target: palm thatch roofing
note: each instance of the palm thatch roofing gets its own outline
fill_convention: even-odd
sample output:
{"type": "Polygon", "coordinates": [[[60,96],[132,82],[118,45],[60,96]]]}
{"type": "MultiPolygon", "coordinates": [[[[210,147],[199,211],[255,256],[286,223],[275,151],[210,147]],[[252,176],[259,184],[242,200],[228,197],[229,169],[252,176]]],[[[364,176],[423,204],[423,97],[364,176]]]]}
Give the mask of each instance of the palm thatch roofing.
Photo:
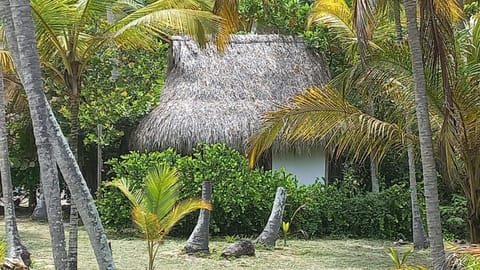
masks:
{"type": "Polygon", "coordinates": [[[133,137],[132,144],[133,148],[147,151],[162,150],[172,146],[180,153],[189,153],[199,143],[223,143],[243,152],[249,137],[260,127],[262,114],[266,111],[272,109],[274,105],[286,102],[292,96],[311,86],[325,84],[329,78],[328,68],[323,58],[307,49],[302,40],[298,38],[275,35],[234,35],[230,45],[223,54],[219,54],[214,47],[201,50],[195,42],[185,37],[174,37],[172,43],[169,69],[161,96],[159,106],[144,118],[139,125],[133,137]]]}

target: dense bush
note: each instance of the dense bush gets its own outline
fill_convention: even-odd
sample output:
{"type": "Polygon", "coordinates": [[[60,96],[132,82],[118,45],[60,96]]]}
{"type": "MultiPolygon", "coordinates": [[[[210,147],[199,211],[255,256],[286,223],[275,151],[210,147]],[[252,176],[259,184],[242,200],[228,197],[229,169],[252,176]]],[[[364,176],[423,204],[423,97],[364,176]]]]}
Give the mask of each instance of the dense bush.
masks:
{"type": "MultiPolygon", "coordinates": [[[[140,186],[149,169],[159,164],[163,164],[174,165],[179,156],[172,150],[170,149],[163,152],[143,153],[133,152],[127,155],[112,159],[106,163],[111,166],[110,175],[112,179],[125,178],[135,181],[140,186]]],[[[102,186],[98,191],[98,198],[96,202],[103,224],[106,227],[120,230],[131,226],[131,208],[127,200],[122,193],[115,189],[102,186]]]]}
{"type": "Polygon", "coordinates": [[[292,223],[293,231],[303,231],[310,237],[333,236],[364,238],[376,238],[387,239],[410,238],[411,232],[411,217],[409,192],[406,187],[395,185],[379,193],[357,193],[345,187],[339,187],[332,185],[326,186],[318,182],[309,187],[300,187],[291,196],[289,212],[305,202],[305,208],[299,211],[292,223]]]}
{"type": "MultiPolygon", "coordinates": [[[[155,165],[165,163],[175,166],[179,170],[182,183],[182,197],[201,197],[201,183],[206,180],[213,180],[213,189],[212,202],[214,209],[212,213],[211,227],[212,233],[224,235],[243,234],[255,234],[261,231],[269,215],[275,192],[277,186],[283,186],[294,191],[297,180],[281,171],[272,173],[258,170],[250,170],[244,157],[237,151],[230,149],[223,145],[218,144],[214,145],[200,145],[191,156],[180,157],[172,149],[159,153],[140,154],[135,152],[107,162],[112,166],[111,173],[111,179],[126,178],[141,181],[149,169],[155,165]]],[[[107,188],[101,188],[97,202],[98,208],[105,226],[112,228],[119,229],[130,227],[130,207],[123,196],[118,191],[107,188]]],[[[190,215],[176,227],[172,234],[188,235],[191,231],[196,222],[196,215],[190,215]]]]}
{"type": "MultiPolygon", "coordinates": [[[[199,145],[191,156],[180,156],[171,149],[160,153],[138,153],[134,152],[108,162],[111,166],[111,179],[126,178],[141,181],[149,169],[156,165],[166,163],[179,169],[182,186],[182,197],[201,197],[201,183],[206,180],[211,180],[213,184],[211,233],[217,235],[257,235],[263,228],[270,213],[276,187],[283,186],[289,191],[284,219],[289,221],[294,211],[305,203],[305,207],[298,212],[292,223],[292,233],[302,230],[312,237],[331,236],[396,239],[400,237],[404,239],[411,235],[411,221],[410,200],[408,188],[401,186],[393,186],[377,194],[359,191],[340,181],[338,185],[326,186],[319,182],[313,185],[297,187],[296,179],[282,171],[270,172],[249,169],[246,160],[240,153],[225,146],[218,145],[199,145]]],[[[131,227],[130,216],[130,208],[125,198],[118,191],[102,187],[97,204],[104,224],[108,227],[118,229],[131,227]]],[[[184,236],[190,234],[196,222],[197,215],[193,214],[178,224],[172,234],[184,236]]]]}
{"type": "Polygon", "coordinates": [[[443,233],[445,238],[449,240],[458,239],[467,239],[467,227],[468,223],[466,219],[468,215],[467,204],[467,200],[463,195],[453,194],[451,198],[446,205],[440,206],[440,210],[441,216],[443,233]]]}

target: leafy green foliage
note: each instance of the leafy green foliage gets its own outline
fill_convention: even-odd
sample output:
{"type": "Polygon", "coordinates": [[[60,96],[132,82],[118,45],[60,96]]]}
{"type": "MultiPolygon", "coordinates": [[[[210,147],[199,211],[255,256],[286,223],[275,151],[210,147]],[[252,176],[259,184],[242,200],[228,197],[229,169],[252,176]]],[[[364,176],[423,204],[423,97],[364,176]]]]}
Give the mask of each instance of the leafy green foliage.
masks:
{"type": "MultiPolygon", "coordinates": [[[[147,154],[143,153],[133,152],[128,155],[121,156],[120,158],[114,158],[106,163],[111,166],[110,174],[114,180],[122,178],[130,181],[133,189],[142,186],[145,177],[150,169],[158,165],[167,165],[172,166],[179,157],[172,149],[170,149],[160,153],[156,152],[147,154]]],[[[131,227],[131,208],[123,194],[117,190],[103,185],[98,192],[98,198],[96,202],[97,207],[101,216],[103,225],[109,228],[114,228],[119,230],[131,227]]]]}
{"type": "Polygon", "coordinates": [[[468,211],[467,208],[467,201],[465,197],[461,195],[457,194],[453,194],[450,200],[446,204],[441,206],[440,209],[442,223],[442,227],[445,237],[450,240],[459,239],[466,239],[467,237],[466,233],[467,229],[467,219],[466,221],[468,211]]]}
{"type": "Polygon", "coordinates": [[[343,47],[343,45],[333,32],[323,25],[316,25],[307,30],[307,20],[313,1],[309,0],[273,0],[269,1],[249,0],[240,0],[239,7],[241,26],[241,31],[250,32],[255,29],[255,33],[280,34],[298,36],[303,37],[306,44],[316,52],[325,56],[333,76],[339,74],[347,65],[347,61],[343,47]]]}
{"type": "Polygon", "coordinates": [[[304,186],[299,187],[294,193],[289,195],[290,204],[287,204],[287,213],[293,211],[299,204],[306,203],[305,209],[296,214],[296,222],[291,225],[291,231],[301,231],[311,237],[334,236],[361,238],[396,239],[411,236],[411,216],[409,190],[404,186],[395,185],[379,193],[354,193],[344,186],[326,185],[318,182],[308,187],[304,186]]]}
{"type": "Polygon", "coordinates": [[[7,245],[5,241],[0,241],[0,262],[4,263],[3,262],[6,254],[7,249],[7,245]]]}
{"type": "MultiPolygon", "coordinates": [[[[108,145],[117,142],[120,137],[124,135],[125,129],[131,128],[147,113],[157,105],[167,65],[167,44],[157,43],[158,49],[152,52],[137,49],[123,50],[106,49],[93,58],[90,63],[91,69],[87,70],[83,82],[84,87],[82,91],[83,102],[80,109],[80,123],[85,136],[84,143],[88,144],[97,142],[96,125],[101,124],[105,127],[102,143],[108,145]],[[111,72],[115,67],[119,75],[116,81],[111,78],[111,72]]],[[[66,103],[63,112],[68,113],[66,103]]]]}
{"type": "Polygon", "coordinates": [[[118,189],[127,197],[133,207],[132,212],[132,220],[142,232],[147,242],[149,259],[149,270],[153,270],[158,248],[162,243],[166,235],[170,232],[174,225],[186,215],[198,209],[206,209],[211,210],[211,204],[200,199],[188,199],[183,201],[179,201],[179,195],[178,174],[176,169],[165,166],[161,167],[155,167],[148,172],[142,187],[136,188],[135,181],[125,179],[121,179],[110,182],[107,185],[118,189]]]}
{"type": "Polygon", "coordinates": [[[414,250],[414,246],[410,246],[407,250],[406,249],[401,257],[400,257],[398,252],[392,247],[390,247],[386,253],[391,259],[394,266],[394,267],[390,269],[416,270],[425,270],[429,268],[422,266],[408,265],[407,262],[408,257],[412,254],[414,250]]]}
{"type": "MultiPolygon", "coordinates": [[[[200,145],[195,151],[192,157],[185,157],[176,164],[183,175],[185,194],[193,194],[191,196],[201,194],[201,183],[205,180],[213,180],[213,187],[212,202],[214,210],[212,214],[211,228],[214,233],[223,235],[232,234],[255,234],[260,232],[268,219],[277,187],[282,186],[289,190],[294,190],[296,186],[296,181],[292,176],[287,174],[283,171],[267,172],[257,169],[249,170],[246,159],[237,151],[229,148],[224,145],[217,144],[215,145],[200,145]]],[[[193,227],[190,227],[196,223],[192,220],[188,229],[185,233],[189,233],[193,227]]]]}
{"type": "MultiPolygon", "coordinates": [[[[132,179],[139,184],[149,169],[155,166],[164,164],[173,165],[179,170],[180,179],[183,185],[181,194],[186,197],[197,197],[201,195],[201,183],[205,180],[213,180],[213,188],[212,201],[213,209],[211,223],[212,233],[222,235],[246,234],[250,235],[260,232],[268,218],[277,186],[283,186],[292,191],[296,188],[296,179],[282,171],[273,172],[266,172],[259,170],[249,170],[246,159],[237,151],[220,144],[214,145],[199,145],[191,156],[180,157],[171,149],[158,153],[141,154],[133,152],[118,159],[113,159],[108,162],[112,167],[111,173],[112,179],[132,179]]],[[[129,227],[130,207],[123,196],[116,191],[103,187],[99,193],[97,205],[105,226],[117,229],[129,227]]],[[[190,215],[178,225],[172,233],[188,235],[195,224],[196,217],[190,215]]]]}
{"type": "MultiPolygon", "coordinates": [[[[353,191],[345,185],[337,186],[326,186],[319,182],[311,186],[297,186],[296,180],[284,171],[266,172],[257,169],[251,170],[247,167],[247,161],[240,153],[221,144],[199,145],[191,156],[180,156],[171,149],[161,152],[147,154],[134,152],[108,162],[112,167],[110,175],[112,179],[130,179],[139,185],[150,168],[164,164],[177,167],[182,185],[182,197],[197,197],[201,195],[201,183],[206,180],[211,180],[213,184],[212,204],[213,208],[211,223],[212,233],[216,235],[250,235],[260,233],[270,213],[276,186],[285,186],[288,191],[285,217],[292,217],[296,211],[294,222],[290,221],[289,231],[292,235],[301,230],[311,236],[337,236],[379,238],[388,238],[392,239],[411,235],[411,217],[409,191],[406,187],[396,185],[377,194],[353,191]]],[[[121,229],[130,227],[130,207],[126,199],[118,191],[103,187],[100,192],[97,204],[104,224],[109,228],[121,229]]],[[[187,217],[176,226],[172,233],[178,235],[188,235],[192,230],[197,218],[192,215],[187,217]]]]}

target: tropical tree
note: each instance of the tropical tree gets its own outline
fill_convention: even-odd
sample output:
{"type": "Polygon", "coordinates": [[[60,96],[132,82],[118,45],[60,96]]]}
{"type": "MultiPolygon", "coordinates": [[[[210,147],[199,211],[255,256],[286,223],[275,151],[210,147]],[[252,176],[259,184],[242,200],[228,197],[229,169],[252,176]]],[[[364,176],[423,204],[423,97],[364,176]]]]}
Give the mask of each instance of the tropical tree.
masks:
{"type": "Polygon", "coordinates": [[[36,51],[36,45],[34,33],[33,22],[31,21],[30,8],[28,1],[17,1],[14,6],[8,1],[0,1],[0,13],[8,42],[9,50],[12,54],[18,72],[23,85],[28,95],[30,111],[32,112],[32,116],[34,131],[39,159],[42,185],[48,192],[46,197],[47,211],[49,217],[50,233],[53,245],[52,246],[55,264],[58,269],[66,269],[66,252],[61,253],[65,246],[63,226],[61,216],[60,195],[57,178],[56,168],[52,154],[47,129],[47,118],[46,111],[42,113],[41,109],[42,107],[41,96],[43,96],[42,83],[40,65],[35,66],[35,63],[39,63],[36,51]]]}
{"type": "MultiPolygon", "coordinates": [[[[146,5],[142,5],[137,2],[112,0],[108,1],[59,1],[33,0],[32,5],[32,11],[34,15],[39,52],[42,65],[49,70],[59,85],[64,87],[69,98],[70,126],[70,145],[74,156],[78,161],[79,107],[81,99],[83,75],[91,60],[99,50],[110,44],[114,44],[115,48],[129,48],[133,47],[153,50],[157,38],[167,40],[172,34],[186,34],[191,36],[203,46],[208,42],[208,35],[215,35],[222,32],[221,18],[209,12],[214,8],[212,1],[181,0],[183,1],[166,0],[154,1],[146,5]],[[107,14],[115,18],[107,22],[107,14]]],[[[72,265],[71,269],[76,269],[75,265],[76,260],[78,215],[76,210],[75,201],[71,202],[69,260],[72,265]]],[[[214,6],[224,12],[229,10],[218,6],[214,6]]],[[[226,39],[219,37],[219,42],[225,43],[226,39]]]]}
{"type": "MultiPolygon", "coordinates": [[[[393,85],[389,81],[392,75],[389,71],[390,66],[380,70],[378,66],[385,66],[385,63],[396,63],[397,67],[392,70],[397,70],[400,66],[404,71],[404,57],[398,57],[399,54],[408,53],[402,43],[403,36],[400,1],[373,1],[368,4],[357,1],[352,8],[344,1],[317,1],[312,8],[309,19],[309,26],[313,23],[322,23],[335,31],[346,46],[353,67],[345,71],[334,80],[338,88],[346,89],[366,79],[359,98],[363,100],[370,115],[375,116],[376,97],[379,91],[373,90],[374,86],[393,85]],[[397,46],[386,41],[390,40],[389,33],[393,31],[391,19],[392,17],[395,25],[397,46]],[[363,57],[357,61],[359,44],[363,44],[363,57]],[[373,70],[369,63],[373,60],[376,64],[373,70]],[[355,15],[361,18],[353,21],[355,15]],[[366,20],[361,20],[364,17],[370,18],[366,20]],[[362,18],[361,14],[366,14],[362,18]]],[[[409,165],[409,173],[411,193],[414,242],[417,248],[424,248],[426,244],[416,189],[415,168],[415,162],[413,154],[413,143],[407,142],[409,165]]],[[[372,153],[370,160],[372,191],[378,190],[377,167],[379,162],[372,153]]],[[[407,69],[406,77],[411,77],[411,69],[407,69]]],[[[408,111],[412,104],[407,104],[403,107],[408,111]]],[[[404,117],[408,120],[411,116],[406,113],[404,117]]],[[[386,93],[381,88],[380,97],[386,93]]],[[[409,129],[408,123],[405,128],[408,133],[409,129]]],[[[398,121],[398,119],[390,119],[389,121],[398,121]]],[[[347,91],[351,95],[353,91],[347,91]]]]}
{"type": "Polygon", "coordinates": [[[211,210],[211,205],[206,201],[198,199],[189,199],[179,202],[180,183],[178,177],[178,173],[175,168],[163,167],[157,167],[150,171],[147,175],[145,179],[143,188],[135,188],[135,184],[131,181],[123,179],[116,180],[106,185],[118,188],[132,204],[132,219],[144,235],[147,242],[147,247],[149,259],[148,269],[153,270],[158,248],[163,242],[165,237],[177,222],[181,220],[184,216],[198,209],[204,209],[211,210]]]}
{"type": "Polygon", "coordinates": [[[4,79],[4,69],[8,72],[12,72],[14,68],[13,61],[9,52],[3,48],[4,42],[0,39],[0,165],[1,183],[3,195],[4,209],[5,228],[7,244],[7,255],[4,257],[11,259],[21,258],[28,265],[30,265],[30,255],[26,247],[21,244],[20,237],[18,231],[15,214],[15,207],[13,199],[13,188],[10,167],[8,146],[7,137],[7,126],[5,112],[6,107],[4,79]]]}
{"type": "MultiPolygon", "coordinates": [[[[440,269],[445,259],[443,248],[443,240],[441,236],[441,226],[439,209],[437,181],[430,121],[428,112],[427,91],[427,83],[441,82],[441,87],[444,91],[445,105],[445,117],[449,124],[452,117],[454,104],[452,98],[452,83],[455,79],[454,65],[450,59],[455,57],[453,38],[453,24],[457,23],[462,11],[458,6],[459,2],[455,0],[444,1],[426,0],[417,1],[421,7],[420,18],[421,32],[417,27],[416,1],[405,0],[404,3],[407,21],[407,28],[416,93],[415,98],[422,162],[427,210],[427,220],[434,264],[434,269],[440,269]],[[426,63],[429,67],[430,75],[427,82],[424,68],[426,63]],[[424,55],[422,49],[432,53],[424,55]]],[[[361,25],[364,30],[370,23],[371,19],[369,5],[373,6],[380,1],[359,1],[354,1],[354,7],[359,7],[353,19],[357,26],[361,25]]],[[[367,35],[356,35],[361,39],[360,44],[365,43],[367,35]]],[[[455,130],[450,125],[444,125],[446,131],[455,130]]],[[[359,31],[364,33],[367,31],[359,31]]]]}
{"type": "Polygon", "coordinates": [[[62,216],[59,199],[58,179],[56,173],[56,168],[53,157],[56,157],[57,164],[70,188],[73,199],[79,203],[79,211],[84,221],[100,269],[111,269],[115,268],[105,234],[92,198],[73,156],[46,100],[43,90],[39,57],[37,51],[34,28],[29,1],[16,1],[14,2],[4,0],[0,2],[0,11],[10,50],[28,98],[39,159],[42,184],[45,191],[50,190],[52,197],[46,196],[53,252],[56,269],[67,269],[64,235],[61,219],[55,220],[56,215],[62,216]],[[50,203],[58,198],[58,202],[50,203]]]}

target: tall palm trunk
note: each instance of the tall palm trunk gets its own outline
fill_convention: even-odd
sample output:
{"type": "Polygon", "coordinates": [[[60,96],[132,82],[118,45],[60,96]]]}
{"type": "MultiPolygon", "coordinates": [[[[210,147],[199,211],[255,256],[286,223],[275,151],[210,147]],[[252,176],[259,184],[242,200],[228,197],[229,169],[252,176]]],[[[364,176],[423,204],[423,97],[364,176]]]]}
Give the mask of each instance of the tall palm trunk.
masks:
{"type": "Polygon", "coordinates": [[[402,0],[393,0],[393,11],[395,26],[397,43],[403,40],[403,29],[401,21],[401,5],[400,1],[402,0]]]}
{"type": "MultiPolygon", "coordinates": [[[[70,97],[71,113],[70,147],[74,156],[78,164],[78,148],[79,126],[79,114],[80,92],[79,80],[74,77],[69,84],[72,88],[70,97]]],[[[78,233],[78,226],[79,220],[77,207],[74,201],[75,200],[71,200],[70,208],[69,237],[68,254],[69,266],[68,270],[75,270],[79,267],[77,267],[78,233]]]]}
{"type": "Polygon", "coordinates": [[[21,243],[16,221],[15,212],[15,206],[13,200],[13,188],[10,169],[6,122],[5,109],[5,98],[4,81],[2,68],[0,65],[0,170],[3,196],[4,206],[5,229],[7,245],[7,252],[5,258],[15,259],[16,258],[21,257],[26,265],[30,265],[31,261],[29,252],[21,243]]]}
{"type": "Polygon", "coordinates": [[[412,67],[415,83],[415,100],[419,134],[421,155],[427,215],[427,221],[430,244],[432,252],[433,264],[435,270],[443,268],[445,260],[439,205],[437,181],[437,175],[434,156],[430,122],[428,108],[426,81],[424,71],[423,55],[419,32],[417,25],[416,0],[404,0],[407,22],[408,37],[412,58],[412,67]]]}
{"type": "MultiPolygon", "coordinates": [[[[16,0],[14,5],[7,0],[0,0],[0,13],[4,20],[4,26],[15,61],[21,72],[21,78],[27,93],[39,155],[41,171],[46,168],[45,164],[52,156],[50,151],[42,152],[50,141],[58,165],[71,192],[72,197],[78,208],[81,217],[84,222],[100,270],[116,269],[104,230],[92,197],[75,159],[48,103],[42,89],[41,71],[36,46],[34,27],[28,0],[16,0]]],[[[42,173],[42,178],[55,180],[55,177],[48,178],[42,173]]],[[[53,241],[55,248],[61,243],[53,241]]],[[[65,265],[56,269],[67,269],[65,265]]],[[[66,259],[65,245],[63,249],[66,259]]]]}
{"type": "MultiPolygon", "coordinates": [[[[419,206],[416,177],[415,161],[414,148],[412,142],[407,141],[407,151],[408,159],[409,175],[409,179],[411,194],[410,192],[411,202],[412,220],[412,224],[413,240],[415,248],[422,249],[426,248],[427,246],[424,229],[419,206]]],[[[410,134],[412,133],[407,123],[407,133],[410,134]]]]}
{"type": "Polygon", "coordinates": [[[40,168],[41,181],[45,195],[54,262],[56,269],[66,269],[66,257],[64,229],[62,219],[62,211],[60,203],[60,192],[58,183],[57,170],[52,153],[47,128],[47,120],[45,107],[39,95],[43,95],[43,87],[40,66],[36,49],[36,45],[33,21],[31,17],[29,1],[25,0],[19,0],[12,3],[7,0],[0,0],[0,11],[10,50],[13,56],[16,67],[19,72],[22,83],[27,94],[32,120],[40,168]]]}
{"type": "MultiPolygon", "coordinates": [[[[425,237],[425,233],[421,215],[417,189],[416,173],[415,160],[414,147],[411,141],[407,141],[407,154],[408,158],[409,178],[409,183],[411,192],[410,194],[411,200],[412,222],[412,228],[413,240],[415,248],[419,249],[423,249],[428,247],[425,237]]],[[[393,5],[394,19],[395,23],[396,35],[396,39],[397,43],[401,44],[403,40],[403,29],[401,21],[401,11],[400,0],[394,0],[393,5]]],[[[409,117],[407,116],[405,117],[407,124],[406,130],[407,134],[413,134],[409,125],[409,117]]]]}

